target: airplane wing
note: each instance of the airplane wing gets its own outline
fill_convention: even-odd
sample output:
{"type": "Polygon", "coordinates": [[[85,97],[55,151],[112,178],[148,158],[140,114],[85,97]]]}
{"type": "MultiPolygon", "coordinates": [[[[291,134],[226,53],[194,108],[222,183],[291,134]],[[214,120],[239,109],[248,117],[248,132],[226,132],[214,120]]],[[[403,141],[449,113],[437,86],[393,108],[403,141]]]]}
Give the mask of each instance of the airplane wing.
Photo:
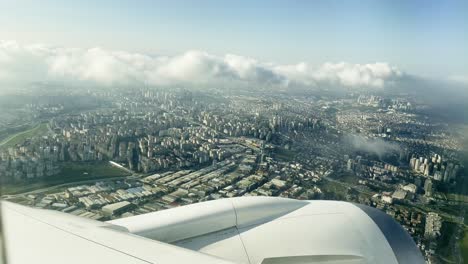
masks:
{"type": "Polygon", "coordinates": [[[301,201],[281,198],[263,197],[240,197],[199,203],[147,214],[105,222],[100,222],[49,210],[34,209],[6,202],[2,203],[6,249],[8,263],[202,263],[232,263],[261,264],[288,263],[292,264],[309,263],[424,263],[424,259],[412,239],[403,228],[390,217],[377,209],[345,202],[329,201],[301,201]]]}
{"type": "Polygon", "coordinates": [[[123,228],[109,224],[70,215],[61,212],[29,208],[11,203],[2,202],[3,225],[7,263],[12,264],[46,263],[51,264],[74,263],[78,264],[89,263],[162,263],[226,263],[232,263],[216,257],[138,236],[130,234],[123,228]]]}

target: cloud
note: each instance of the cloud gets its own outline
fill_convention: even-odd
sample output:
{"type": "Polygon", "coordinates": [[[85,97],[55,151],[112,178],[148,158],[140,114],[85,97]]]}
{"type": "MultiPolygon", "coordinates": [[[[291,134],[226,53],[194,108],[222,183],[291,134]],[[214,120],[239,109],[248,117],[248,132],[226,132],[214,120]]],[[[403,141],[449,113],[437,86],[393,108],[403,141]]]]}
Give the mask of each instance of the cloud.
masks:
{"type": "Polygon", "coordinates": [[[326,63],[320,66],[316,67],[304,62],[294,65],[283,65],[261,62],[249,57],[231,54],[219,56],[200,51],[188,51],[182,54],[174,56],[151,56],[143,54],[109,50],[97,47],[89,49],[78,49],[40,45],[21,45],[13,41],[0,41],[0,82],[29,82],[42,81],[87,82],[107,86],[123,84],[146,83],[154,85],[171,85],[184,84],[188,85],[215,84],[230,82],[251,86],[272,87],[285,87],[297,85],[303,87],[318,87],[322,85],[358,88],[382,88],[398,79],[402,76],[402,72],[396,68],[386,63],[360,64],[341,63],[326,63]]]}
{"type": "Polygon", "coordinates": [[[404,74],[396,68],[391,66],[387,63],[362,64],[353,64],[342,62],[334,64],[335,63],[326,63],[315,69],[308,64],[303,62],[296,65],[277,66],[275,70],[292,80],[307,85],[316,85],[322,83],[327,83],[349,87],[367,87],[382,88],[387,84],[402,76],[404,74]]]}
{"type": "Polygon", "coordinates": [[[56,78],[64,80],[91,81],[101,84],[107,85],[118,84],[127,84],[139,81],[144,81],[146,78],[145,74],[153,62],[152,58],[143,55],[120,52],[108,51],[101,48],[93,48],[88,50],[66,49],[60,49],[52,56],[48,57],[46,63],[49,78],[56,78]]]}
{"type": "Polygon", "coordinates": [[[158,65],[155,65],[154,70],[149,75],[153,83],[179,82],[190,83],[190,82],[197,83],[203,83],[210,82],[225,78],[231,78],[235,77],[235,74],[223,60],[222,58],[200,51],[189,51],[181,55],[160,59],[158,65]]]}
{"type": "Polygon", "coordinates": [[[449,81],[457,82],[458,83],[468,85],[468,75],[452,75],[454,76],[449,76],[449,81]]]}
{"type": "Polygon", "coordinates": [[[343,140],[344,140],[345,144],[349,144],[354,149],[357,151],[361,151],[377,155],[377,156],[382,157],[389,153],[399,151],[400,147],[396,144],[377,138],[366,138],[359,135],[354,135],[352,134],[344,136],[343,140]]]}
{"type": "Polygon", "coordinates": [[[43,79],[47,74],[47,67],[45,60],[50,54],[48,49],[40,45],[21,46],[15,42],[11,41],[0,41],[0,81],[5,82],[11,82],[24,81],[26,78],[29,81],[35,79],[43,79]]]}

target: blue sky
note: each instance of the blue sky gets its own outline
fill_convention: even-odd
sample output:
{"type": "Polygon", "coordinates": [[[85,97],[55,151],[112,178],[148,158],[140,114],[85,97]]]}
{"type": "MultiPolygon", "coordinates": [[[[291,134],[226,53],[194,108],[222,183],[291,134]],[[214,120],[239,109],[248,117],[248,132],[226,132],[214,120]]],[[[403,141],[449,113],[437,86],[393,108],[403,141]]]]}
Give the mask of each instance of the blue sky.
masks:
{"type": "Polygon", "coordinates": [[[44,43],[61,46],[86,48],[98,46],[105,48],[158,54],[171,55],[194,49],[216,54],[234,53],[267,61],[286,64],[304,61],[317,65],[326,62],[338,62],[361,63],[386,62],[397,66],[405,71],[424,76],[443,78],[453,75],[468,75],[468,1],[404,0],[373,1],[367,0],[345,1],[297,1],[293,0],[247,1],[197,1],[103,0],[95,1],[87,0],[75,1],[53,0],[0,0],[0,39],[16,40],[21,43],[44,43]]]}

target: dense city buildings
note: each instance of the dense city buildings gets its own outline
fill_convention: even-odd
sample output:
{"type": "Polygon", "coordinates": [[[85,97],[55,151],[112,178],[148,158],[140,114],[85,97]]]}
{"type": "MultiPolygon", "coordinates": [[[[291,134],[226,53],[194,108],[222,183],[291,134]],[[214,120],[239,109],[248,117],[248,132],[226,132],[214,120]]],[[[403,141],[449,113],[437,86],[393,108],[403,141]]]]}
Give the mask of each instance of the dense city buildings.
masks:
{"type": "Polygon", "coordinates": [[[34,115],[34,119],[18,117],[25,127],[30,127],[26,134],[14,134],[5,138],[0,147],[0,180],[3,185],[4,198],[39,208],[51,209],[97,220],[108,220],[142,214],[197,202],[228,197],[251,196],[275,196],[306,200],[313,199],[346,200],[379,208],[396,219],[410,233],[428,261],[436,262],[454,253],[446,250],[457,241],[451,239],[464,222],[464,211],[458,207],[463,192],[464,166],[460,158],[461,139],[443,120],[435,119],[431,121],[423,111],[424,107],[410,97],[351,93],[338,97],[272,94],[267,95],[248,91],[231,92],[223,94],[211,90],[155,89],[146,87],[141,89],[86,92],[92,103],[70,103],[76,94],[63,95],[53,103],[25,104],[21,109],[34,115]],[[31,189],[21,189],[29,185],[39,187],[31,189]],[[109,175],[110,170],[122,173],[109,175]]]}

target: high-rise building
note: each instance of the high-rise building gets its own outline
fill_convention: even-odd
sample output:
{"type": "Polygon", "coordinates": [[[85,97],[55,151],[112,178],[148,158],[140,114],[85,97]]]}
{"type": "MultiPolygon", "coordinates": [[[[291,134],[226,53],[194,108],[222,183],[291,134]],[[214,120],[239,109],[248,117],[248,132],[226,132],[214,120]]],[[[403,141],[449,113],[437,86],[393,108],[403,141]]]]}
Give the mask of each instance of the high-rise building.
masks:
{"type": "Polygon", "coordinates": [[[443,173],[440,171],[435,171],[434,174],[434,179],[438,181],[442,181],[443,179],[443,173]]]}
{"type": "Polygon", "coordinates": [[[349,171],[353,171],[354,167],[354,163],[352,159],[348,159],[347,164],[347,168],[349,171]]]}
{"type": "Polygon", "coordinates": [[[419,172],[421,161],[420,159],[416,159],[415,163],[414,170],[419,172]]]}
{"type": "Polygon", "coordinates": [[[429,176],[430,168],[429,164],[424,164],[425,168],[424,169],[424,176],[429,176]]]}
{"type": "Polygon", "coordinates": [[[416,157],[415,159],[414,157],[410,159],[410,166],[413,171],[415,169],[416,157]]]}
{"type": "Polygon", "coordinates": [[[431,212],[427,214],[426,219],[425,232],[424,236],[428,239],[432,239],[436,238],[440,235],[440,231],[442,224],[441,217],[436,213],[431,212]]]}
{"type": "Polygon", "coordinates": [[[449,177],[450,180],[455,180],[457,176],[460,169],[460,167],[457,163],[457,165],[455,165],[449,177]]]}
{"type": "Polygon", "coordinates": [[[446,169],[444,172],[443,177],[443,181],[447,183],[447,181],[448,183],[450,179],[449,176],[449,169],[446,169]]]}
{"type": "Polygon", "coordinates": [[[427,179],[426,180],[424,184],[425,196],[429,196],[428,197],[432,196],[433,188],[432,180],[429,178],[427,179]]]}

